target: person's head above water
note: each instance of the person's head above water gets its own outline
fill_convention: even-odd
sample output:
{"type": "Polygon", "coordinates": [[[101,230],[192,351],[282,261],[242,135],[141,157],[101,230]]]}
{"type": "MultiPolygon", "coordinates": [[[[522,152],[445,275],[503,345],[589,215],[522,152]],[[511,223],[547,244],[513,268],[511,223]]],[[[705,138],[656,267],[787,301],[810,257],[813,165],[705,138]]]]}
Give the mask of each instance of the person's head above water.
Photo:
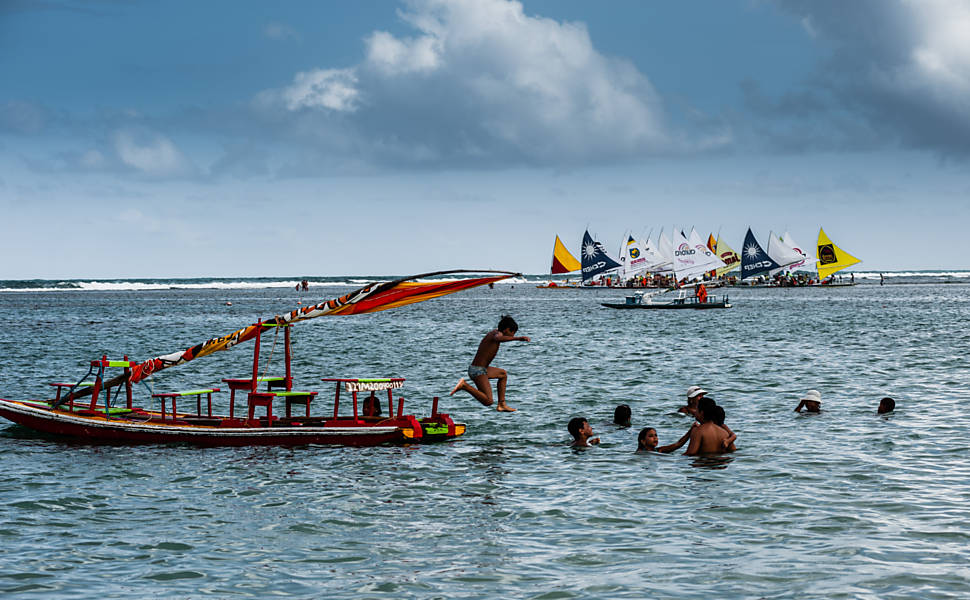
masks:
{"type": "Polygon", "coordinates": [[[821,406],[821,396],[819,391],[812,389],[814,390],[808,390],[800,400],[799,408],[803,405],[807,412],[816,413],[820,412],[821,406]]]}
{"type": "Polygon", "coordinates": [[[712,410],[711,419],[716,425],[723,426],[725,418],[725,412],[722,406],[715,406],[712,410]]]}
{"type": "Polygon", "coordinates": [[[630,407],[624,403],[616,407],[614,411],[613,422],[615,424],[627,427],[631,426],[632,414],[630,407]]]}
{"type": "Polygon", "coordinates": [[[698,415],[702,421],[711,421],[714,417],[714,411],[717,407],[716,402],[711,398],[704,396],[699,399],[697,406],[698,415]]]}
{"type": "Polygon", "coordinates": [[[895,407],[895,400],[889,397],[885,397],[880,400],[880,403],[876,413],[880,414],[884,414],[893,411],[895,407]]]}
{"type": "Polygon", "coordinates": [[[648,427],[641,430],[638,435],[638,450],[655,450],[659,440],[655,428],[648,427]]]}
{"type": "Polygon", "coordinates": [[[508,331],[514,334],[518,329],[518,325],[514,319],[509,315],[503,315],[500,319],[497,328],[500,331],[504,332],[508,331]]]}
{"type": "Polygon", "coordinates": [[[577,440],[581,438],[581,434],[586,427],[588,427],[588,420],[584,417],[574,417],[568,422],[567,428],[572,437],[577,440]]]}

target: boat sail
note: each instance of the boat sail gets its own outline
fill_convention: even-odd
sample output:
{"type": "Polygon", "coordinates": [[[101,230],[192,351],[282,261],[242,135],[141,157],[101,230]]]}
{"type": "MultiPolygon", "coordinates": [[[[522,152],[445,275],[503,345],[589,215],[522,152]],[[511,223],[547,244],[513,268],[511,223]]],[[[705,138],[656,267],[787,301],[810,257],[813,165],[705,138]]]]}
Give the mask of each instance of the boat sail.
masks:
{"type": "Polygon", "coordinates": [[[742,279],[752,278],[782,267],[770,257],[764,250],[755,237],[749,226],[743,244],[741,256],[741,265],[742,279]]]}
{"type": "Polygon", "coordinates": [[[740,268],[740,257],[719,235],[715,247],[715,254],[725,263],[725,267],[721,267],[716,270],[716,276],[720,277],[736,269],[740,268]]]}
{"type": "Polygon", "coordinates": [[[834,244],[826,234],[822,228],[820,228],[816,252],[818,276],[820,280],[824,279],[843,269],[861,262],[861,260],[853,256],[834,244]]]}
{"type": "Polygon", "coordinates": [[[596,276],[601,274],[622,267],[620,263],[608,255],[600,243],[592,239],[587,229],[584,235],[581,254],[582,276],[583,282],[591,280],[596,276]]]}
{"type": "Polygon", "coordinates": [[[801,249],[804,247],[799,244],[791,237],[790,233],[786,231],[781,240],[789,247],[802,256],[802,260],[790,266],[792,271],[803,270],[808,270],[810,266],[816,263],[816,259],[809,256],[806,252],[801,249]]]}
{"type": "Polygon", "coordinates": [[[581,264],[568,250],[556,234],[554,245],[551,269],[551,274],[562,274],[577,271],[581,269],[581,264]]]}
{"type": "Polygon", "coordinates": [[[674,251],[674,270],[678,280],[696,278],[702,276],[705,272],[714,270],[725,265],[713,252],[709,250],[693,228],[690,235],[685,235],[682,230],[676,234],[677,245],[674,251]]]}
{"type": "Polygon", "coordinates": [[[796,251],[784,242],[781,236],[775,236],[771,231],[769,238],[767,253],[776,263],[780,265],[779,268],[771,270],[770,274],[773,275],[786,270],[793,271],[796,264],[805,262],[802,254],[796,251]]]}
{"type": "Polygon", "coordinates": [[[648,267],[648,261],[638,241],[631,235],[629,235],[620,261],[623,263],[622,276],[624,280],[631,278],[643,271],[648,267]]]}

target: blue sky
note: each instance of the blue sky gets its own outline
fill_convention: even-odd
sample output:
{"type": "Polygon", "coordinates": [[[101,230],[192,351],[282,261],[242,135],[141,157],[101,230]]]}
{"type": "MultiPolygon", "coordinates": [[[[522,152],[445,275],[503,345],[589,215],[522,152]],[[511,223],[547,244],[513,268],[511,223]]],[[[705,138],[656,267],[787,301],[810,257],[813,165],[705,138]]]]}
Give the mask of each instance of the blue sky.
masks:
{"type": "Polygon", "coordinates": [[[589,2],[566,0],[440,0],[332,2],[77,2],[8,0],[0,5],[0,278],[259,276],[401,274],[448,268],[499,268],[534,273],[547,272],[557,233],[575,253],[585,228],[611,249],[629,232],[639,236],[675,226],[722,234],[737,249],[749,225],[760,238],[786,231],[810,247],[822,225],[831,238],[864,261],[859,270],[956,269],[970,268],[970,176],[970,4],[948,0],[769,1],[589,2]]]}

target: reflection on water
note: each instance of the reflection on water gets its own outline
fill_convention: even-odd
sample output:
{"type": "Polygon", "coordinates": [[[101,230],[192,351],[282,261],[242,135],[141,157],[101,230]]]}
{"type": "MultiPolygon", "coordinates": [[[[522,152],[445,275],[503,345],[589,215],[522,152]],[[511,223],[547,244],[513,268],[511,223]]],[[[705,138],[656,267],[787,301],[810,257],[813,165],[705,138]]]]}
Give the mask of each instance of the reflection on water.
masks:
{"type": "Polygon", "coordinates": [[[694,457],[690,464],[693,467],[709,469],[726,469],[727,467],[735,458],[731,455],[706,455],[694,457]]]}

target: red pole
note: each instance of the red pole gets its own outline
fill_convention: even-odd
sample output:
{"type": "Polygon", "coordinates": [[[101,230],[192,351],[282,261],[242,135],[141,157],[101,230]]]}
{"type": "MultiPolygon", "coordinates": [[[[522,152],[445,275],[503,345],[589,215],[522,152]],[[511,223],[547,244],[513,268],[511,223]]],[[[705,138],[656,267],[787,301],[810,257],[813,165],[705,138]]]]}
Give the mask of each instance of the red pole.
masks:
{"type": "Polygon", "coordinates": [[[340,383],[338,380],[336,383],[335,401],[334,404],[334,408],[333,419],[337,419],[338,415],[339,405],[339,401],[340,383]]]}
{"type": "Polygon", "coordinates": [[[285,342],[285,388],[287,392],[292,391],[291,362],[290,328],[290,326],[285,326],[285,336],[284,334],[285,342]]]}
{"type": "MultiPolygon", "coordinates": [[[[127,403],[126,408],[131,409],[132,407],[132,386],[130,380],[131,371],[130,366],[124,368],[125,377],[126,393],[126,397],[127,403]]],[[[124,361],[129,361],[128,354],[124,356],[124,361]]]]}
{"type": "Polygon", "coordinates": [[[257,323],[257,330],[254,348],[253,363],[253,372],[250,392],[257,392],[257,386],[260,346],[260,341],[262,329],[262,324],[260,319],[257,323]]]}
{"type": "Polygon", "coordinates": [[[402,416],[403,412],[403,407],[404,399],[399,397],[398,402],[398,406],[397,417],[399,418],[402,416]]]}
{"type": "Polygon", "coordinates": [[[101,389],[105,366],[107,359],[106,355],[103,355],[101,361],[92,394],[92,400],[89,409],[94,411],[101,389]]]}
{"type": "Polygon", "coordinates": [[[354,420],[358,420],[358,412],[357,395],[357,391],[354,391],[352,395],[353,399],[353,416],[354,420]]]}
{"type": "Polygon", "coordinates": [[[394,412],[394,407],[393,403],[392,390],[388,388],[388,412],[389,416],[393,416],[394,412]]]}
{"type": "Polygon", "coordinates": [[[437,412],[439,399],[436,395],[436,397],[433,397],[433,403],[431,415],[433,417],[437,416],[437,412]]]}

